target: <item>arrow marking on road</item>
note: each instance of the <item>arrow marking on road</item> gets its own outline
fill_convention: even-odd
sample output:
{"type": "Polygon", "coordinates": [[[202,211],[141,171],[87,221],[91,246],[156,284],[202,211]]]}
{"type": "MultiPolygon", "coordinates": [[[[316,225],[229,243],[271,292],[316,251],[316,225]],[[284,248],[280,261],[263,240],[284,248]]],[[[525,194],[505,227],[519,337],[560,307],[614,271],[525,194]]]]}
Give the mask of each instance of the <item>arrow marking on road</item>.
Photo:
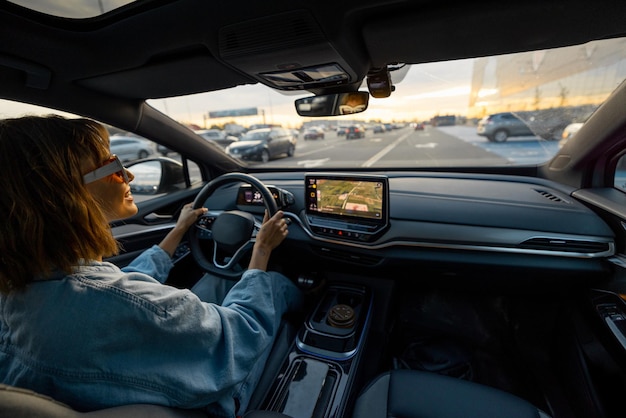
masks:
{"type": "Polygon", "coordinates": [[[307,160],[299,161],[296,165],[303,166],[306,168],[309,168],[321,166],[325,163],[331,159],[329,158],[325,158],[323,159],[311,160],[307,160]]]}

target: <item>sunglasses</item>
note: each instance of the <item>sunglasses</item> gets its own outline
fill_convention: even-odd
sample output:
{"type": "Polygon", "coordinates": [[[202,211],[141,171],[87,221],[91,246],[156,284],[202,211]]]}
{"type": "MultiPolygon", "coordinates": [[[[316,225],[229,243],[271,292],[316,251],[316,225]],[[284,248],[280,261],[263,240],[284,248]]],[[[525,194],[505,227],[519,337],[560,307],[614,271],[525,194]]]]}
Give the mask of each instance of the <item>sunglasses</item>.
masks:
{"type": "Polygon", "coordinates": [[[90,183],[114,174],[122,181],[127,184],[130,182],[128,175],[126,170],[119,159],[117,155],[112,155],[110,159],[102,166],[90,172],[85,174],[83,177],[84,184],[90,183]]]}

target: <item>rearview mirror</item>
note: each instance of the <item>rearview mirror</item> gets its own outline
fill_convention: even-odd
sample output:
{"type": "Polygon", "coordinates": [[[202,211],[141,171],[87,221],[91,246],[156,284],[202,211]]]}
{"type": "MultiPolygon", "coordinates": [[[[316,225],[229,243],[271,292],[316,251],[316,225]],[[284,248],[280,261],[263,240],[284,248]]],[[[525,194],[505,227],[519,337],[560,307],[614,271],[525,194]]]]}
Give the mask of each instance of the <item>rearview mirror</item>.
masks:
{"type": "Polygon", "coordinates": [[[295,100],[295,105],[298,115],[308,117],[334,116],[354,114],[362,112],[367,109],[369,98],[369,93],[358,91],[353,92],[312,96],[295,100]]]}

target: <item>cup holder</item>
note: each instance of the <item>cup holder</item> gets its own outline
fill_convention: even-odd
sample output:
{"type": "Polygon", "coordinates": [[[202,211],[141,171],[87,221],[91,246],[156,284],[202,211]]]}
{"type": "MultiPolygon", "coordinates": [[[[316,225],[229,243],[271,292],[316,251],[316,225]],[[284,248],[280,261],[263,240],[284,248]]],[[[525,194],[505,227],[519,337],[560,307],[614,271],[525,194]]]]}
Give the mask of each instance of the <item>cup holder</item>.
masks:
{"type": "Polygon", "coordinates": [[[356,349],[362,332],[369,308],[369,297],[365,289],[361,287],[334,285],[328,288],[323,298],[308,318],[303,329],[298,337],[301,346],[307,349],[320,349],[325,352],[340,353],[350,353],[356,349]]]}

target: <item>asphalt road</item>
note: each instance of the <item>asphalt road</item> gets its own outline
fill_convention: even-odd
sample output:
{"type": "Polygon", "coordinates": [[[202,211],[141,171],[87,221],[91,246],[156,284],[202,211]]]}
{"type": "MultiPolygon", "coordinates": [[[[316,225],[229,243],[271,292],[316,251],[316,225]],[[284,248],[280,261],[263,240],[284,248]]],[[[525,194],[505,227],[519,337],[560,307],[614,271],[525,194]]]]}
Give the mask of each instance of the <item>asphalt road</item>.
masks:
{"type": "Polygon", "coordinates": [[[295,155],[291,157],[275,159],[264,165],[269,167],[331,168],[335,167],[352,168],[424,167],[467,166],[485,166],[519,164],[535,164],[549,160],[558,149],[558,143],[554,141],[546,141],[535,137],[511,138],[505,143],[490,143],[486,138],[476,135],[474,127],[468,126],[434,127],[428,126],[422,131],[415,131],[408,127],[388,132],[375,134],[368,130],[364,138],[347,140],[344,136],[338,136],[333,132],[327,132],[324,140],[308,140],[298,139],[295,155]]]}

